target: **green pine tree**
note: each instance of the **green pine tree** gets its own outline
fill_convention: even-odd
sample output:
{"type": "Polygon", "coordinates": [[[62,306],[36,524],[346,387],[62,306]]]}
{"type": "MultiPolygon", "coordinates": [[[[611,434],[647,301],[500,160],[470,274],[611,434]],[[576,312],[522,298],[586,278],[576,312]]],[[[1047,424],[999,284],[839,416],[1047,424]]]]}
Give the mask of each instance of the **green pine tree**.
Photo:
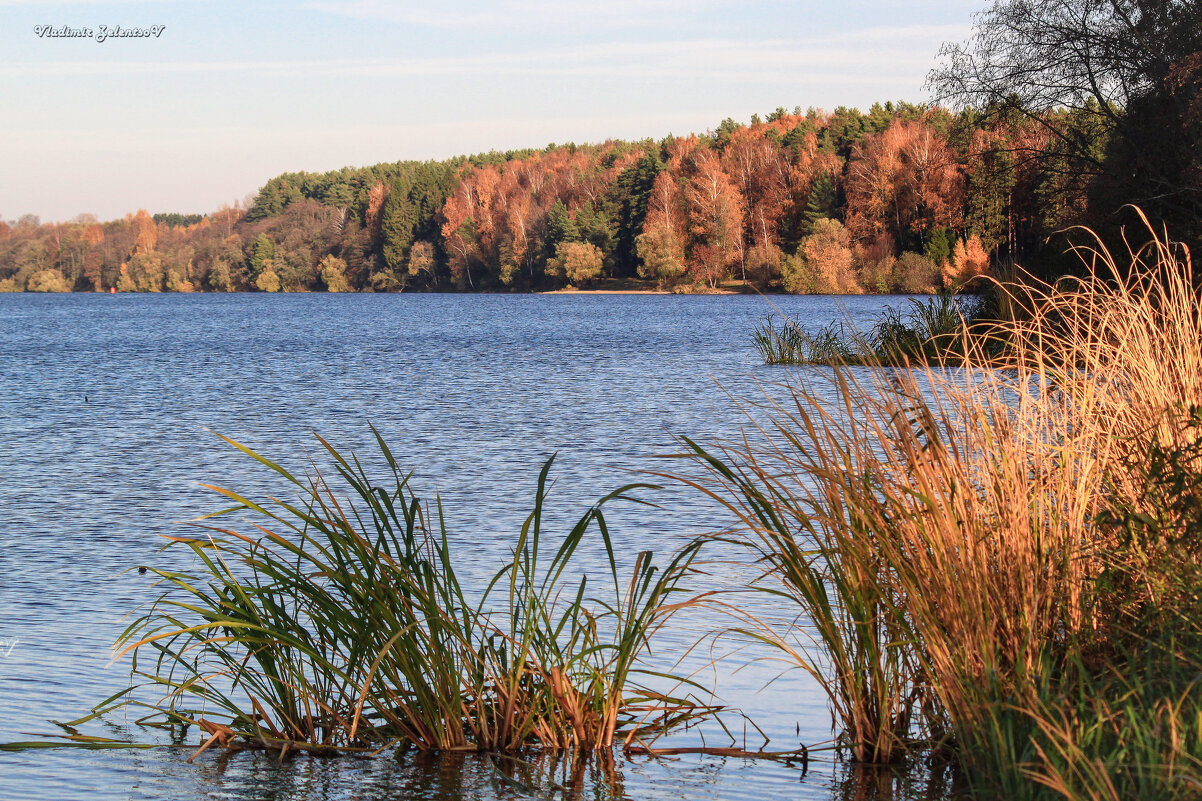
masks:
{"type": "Polygon", "coordinates": [[[251,252],[248,262],[250,269],[249,277],[252,283],[257,278],[271,261],[275,254],[275,242],[264,233],[258,236],[252,245],[251,252]]]}
{"type": "Polygon", "coordinates": [[[575,220],[573,220],[566,206],[561,199],[557,199],[549,210],[547,217],[547,236],[546,243],[549,254],[554,254],[556,246],[562,242],[581,242],[581,236],[575,220]]]}
{"type": "Polygon", "coordinates": [[[814,185],[809,194],[801,222],[801,236],[807,236],[813,233],[816,223],[821,219],[834,218],[837,199],[837,188],[834,176],[829,172],[823,172],[815,181],[814,185]]]}

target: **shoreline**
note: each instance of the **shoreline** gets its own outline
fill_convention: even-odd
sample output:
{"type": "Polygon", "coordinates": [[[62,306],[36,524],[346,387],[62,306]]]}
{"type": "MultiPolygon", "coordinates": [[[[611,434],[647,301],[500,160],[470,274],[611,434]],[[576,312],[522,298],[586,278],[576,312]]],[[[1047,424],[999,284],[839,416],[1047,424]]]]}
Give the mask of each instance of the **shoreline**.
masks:
{"type": "Polygon", "coordinates": [[[667,290],[657,289],[591,289],[585,290],[570,288],[562,288],[553,290],[542,290],[533,292],[530,294],[549,295],[563,294],[572,295],[667,295],[672,293],[667,290]]]}
{"type": "Polygon", "coordinates": [[[730,288],[707,289],[702,291],[686,292],[675,292],[670,290],[655,288],[620,289],[614,288],[580,289],[568,287],[559,289],[535,291],[531,294],[550,295],[558,294],[575,295],[739,295],[756,293],[730,288]]]}

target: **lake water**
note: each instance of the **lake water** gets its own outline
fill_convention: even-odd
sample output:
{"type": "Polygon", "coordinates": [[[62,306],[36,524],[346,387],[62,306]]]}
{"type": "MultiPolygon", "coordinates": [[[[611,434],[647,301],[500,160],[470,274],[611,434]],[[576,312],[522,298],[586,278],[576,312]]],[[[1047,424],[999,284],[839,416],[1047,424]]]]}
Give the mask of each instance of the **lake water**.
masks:
{"type": "MultiPolygon", "coordinates": [[[[160,552],[162,534],[181,533],[181,521],[221,506],[198,482],[267,489],[263,470],[209,433],[220,432],[299,469],[315,446],[314,430],[341,447],[370,452],[374,423],[427,498],[441,494],[466,574],[494,569],[527,514],[540,464],[558,452],[552,501],[560,520],[577,517],[603,493],[638,477],[627,471],[663,467],[653,456],[672,452],[679,434],[703,441],[735,435],[747,420],[728,395],[763,398],[760,382],[778,382],[785,372],[762,365],[749,339],[753,328],[772,308],[765,299],[745,296],[401,295],[0,295],[0,689],[0,743],[55,731],[48,719],[71,720],[127,684],[128,663],[109,664],[124,614],[153,596],[146,577],[127,570],[140,564],[176,565],[184,553],[160,552]]],[[[47,750],[0,753],[0,799],[483,799],[524,797],[481,757],[356,760],[293,757],[281,764],[260,754],[208,754],[188,765],[188,749],[140,751],[47,750]]],[[[937,797],[939,781],[920,776],[884,774],[865,778],[831,760],[812,760],[807,771],[771,762],[689,756],[672,759],[619,761],[611,773],[593,766],[580,778],[583,797],[646,799],[805,799],[937,797]]],[[[780,669],[754,663],[751,652],[734,655],[710,681],[723,701],[740,706],[782,750],[830,739],[831,725],[822,694],[795,671],[761,691],[780,669]]],[[[627,510],[612,522],[620,549],[670,551],[684,538],[724,524],[711,508],[678,486],[655,494],[661,510],[627,510]]],[[[776,297],[771,303],[815,328],[845,313],[864,323],[892,298],[776,297]]],[[[156,743],[155,735],[121,718],[90,724],[91,733],[156,743]]],[[[666,650],[683,650],[691,635],[686,626],[666,650]]]]}

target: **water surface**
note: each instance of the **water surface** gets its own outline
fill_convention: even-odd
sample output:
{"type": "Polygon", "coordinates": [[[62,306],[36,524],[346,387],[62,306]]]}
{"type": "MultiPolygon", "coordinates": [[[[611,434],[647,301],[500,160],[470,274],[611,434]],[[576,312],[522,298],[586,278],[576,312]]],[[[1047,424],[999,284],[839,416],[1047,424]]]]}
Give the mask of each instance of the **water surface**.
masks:
{"type": "MultiPolygon", "coordinates": [[[[375,425],[426,496],[441,495],[466,575],[485,575],[506,553],[529,508],[539,466],[557,452],[553,499],[558,521],[579,516],[595,498],[636,477],[627,471],[663,467],[653,456],[673,452],[679,434],[706,441],[734,435],[747,420],[728,396],[757,397],[784,373],[762,365],[750,343],[750,331],[771,309],[763,298],[686,296],[312,295],[0,295],[0,642],[0,743],[54,730],[48,719],[72,720],[127,684],[128,665],[108,663],[124,614],[150,597],[146,577],[127,570],[139,564],[172,565],[184,555],[160,551],[162,534],[181,532],[178,522],[221,506],[198,482],[241,488],[268,488],[262,470],[211,435],[217,431],[298,468],[314,447],[313,430],[340,446],[369,452],[375,425]]],[[[209,754],[190,766],[185,751],[33,751],[0,754],[0,799],[262,799],[521,798],[484,758],[337,760],[296,757],[280,765],[260,754],[209,754]]],[[[865,785],[831,762],[813,761],[808,770],[771,763],[684,756],[673,760],[619,762],[613,773],[592,765],[579,778],[586,797],[639,799],[832,798],[863,795],[865,785]]],[[[715,680],[722,700],[742,707],[782,750],[831,738],[831,725],[821,693],[794,671],[760,693],[778,668],[756,664],[732,674],[755,653],[733,656],[715,680]]],[[[684,538],[720,525],[713,509],[678,487],[656,494],[661,511],[631,510],[615,515],[614,532],[620,547],[668,552],[684,538]]],[[[782,297],[772,303],[816,328],[842,313],[865,322],[889,298],[782,297]]],[[[915,798],[928,792],[926,777],[875,776],[869,797],[915,798]]],[[[571,768],[523,765],[536,789],[572,780],[571,768]]],[[[151,742],[155,736],[117,718],[92,730],[151,742]]],[[[684,650],[694,632],[684,629],[666,649],[684,650]]]]}

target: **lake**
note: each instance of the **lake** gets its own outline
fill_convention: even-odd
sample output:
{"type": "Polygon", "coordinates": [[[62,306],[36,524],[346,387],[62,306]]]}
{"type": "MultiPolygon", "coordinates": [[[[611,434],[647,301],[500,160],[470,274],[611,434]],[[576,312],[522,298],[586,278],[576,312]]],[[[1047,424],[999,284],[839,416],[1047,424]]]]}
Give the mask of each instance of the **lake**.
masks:
{"type": "MultiPolygon", "coordinates": [[[[155,594],[136,565],[174,566],[184,552],[160,552],[163,534],[182,533],[181,521],[222,506],[200,481],[242,489],[270,489],[263,470],[212,435],[218,431],[292,467],[303,468],[317,431],[339,447],[371,453],[375,425],[425,497],[441,496],[466,574],[485,575],[504,557],[531,505],[539,466],[555,452],[554,520],[575,519],[599,496],[663,464],[681,434],[704,442],[735,435],[748,420],[729,396],[756,398],[793,368],[765,367],[749,337],[773,306],[815,328],[845,313],[863,324],[894,298],[548,295],[74,295],[0,295],[0,466],[0,743],[56,731],[48,719],[72,720],[128,683],[128,662],[109,663],[125,614],[155,594]]],[[[525,797],[482,757],[339,759],[292,756],[282,764],[261,754],[208,752],[190,765],[188,748],[134,751],[55,750],[0,752],[0,799],[484,799],[525,797]]],[[[807,771],[771,762],[684,755],[674,759],[618,761],[612,772],[592,767],[581,780],[585,797],[645,799],[809,799],[929,797],[938,780],[906,774],[864,777],[828,758],[812,760],[807,771]]],[[[741,651],[702,679],[750,716],[780,751],[832,738],[823,695],[795,670],[760,691],[781,670],[741,651]]],[[[662,508],[621,510],[611,521],[619,549],[670,551],[686,537],[724,525],[713,508],[679,486],[651,496],[662,508]]],[[[90,733],[154,743],[159,736],[123,717],[89,724],[90,733]]],[[[686,625],[665,650],[683,652],[694,632],[686,625]]],[[[564,777],[555,765],[542,762],[530,769],[564,777]]],[[[730,742],[710,732],[711,745],[730,742]]],[[[763,742],[748,732],[749,748],[763,742]]]]}

